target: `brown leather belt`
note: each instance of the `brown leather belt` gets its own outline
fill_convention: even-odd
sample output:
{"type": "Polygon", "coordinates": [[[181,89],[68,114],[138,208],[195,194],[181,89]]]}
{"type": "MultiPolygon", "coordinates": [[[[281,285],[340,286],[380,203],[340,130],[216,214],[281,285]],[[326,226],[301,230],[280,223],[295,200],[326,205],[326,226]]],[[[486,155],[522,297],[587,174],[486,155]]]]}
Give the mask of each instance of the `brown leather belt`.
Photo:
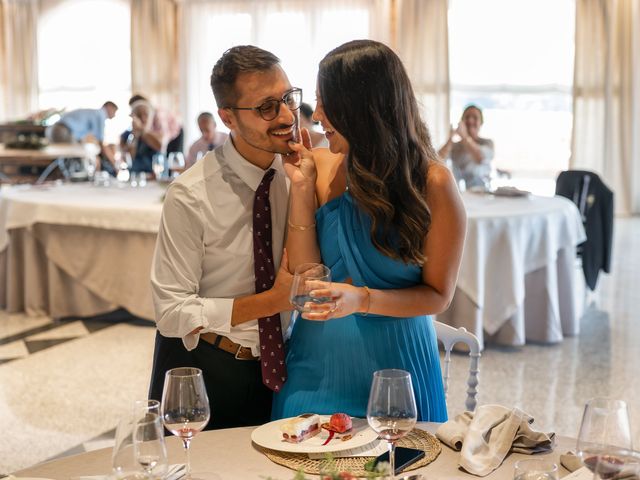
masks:
{"type": "Polygon", "coordinates": [[[249,347],[245,347],[239,344],[232,342],[229,338],[210,332],[200,334],[200,338],[210,344],[219,349],[234,355],[235,358],[239,360],[251,360],[255,361],[259,360],[259,357],[255,357],[249,347]]]}

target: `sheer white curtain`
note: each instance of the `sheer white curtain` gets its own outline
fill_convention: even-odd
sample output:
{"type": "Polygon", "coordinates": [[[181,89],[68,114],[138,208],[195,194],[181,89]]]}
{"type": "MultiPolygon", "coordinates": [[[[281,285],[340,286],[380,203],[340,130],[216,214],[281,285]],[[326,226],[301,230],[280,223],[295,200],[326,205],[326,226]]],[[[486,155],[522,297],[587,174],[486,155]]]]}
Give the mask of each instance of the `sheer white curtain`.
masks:
{"type": "Polygon", "coordinates": [[[640,3],[636,0],[576,0],[576,37],[574,91],[574,117],[571,168],[592,170],[600,174],[616,195],[616,214],[640,214],[640,59],[640,3]]]}
{"type": "Polygon", "coordinates": [[[181,0],[131,0],[131,57],[132,89],[134,93],[141,94],[150,99],[153,104],[158,105],[173,111],[177,111],[179,104],[179,79],[178,58],[181,18],[181,0]]]}
{"type": "Polygon", "coordinates": [[[449,72],[448,27],[448,0],[397,0],[397,50],[405,65],[412,81],[415,92],[423,107],[423,116],[430,130],[433,143],[436,149],[448,139],[450,118],[449,93],[450,89],[449,72]]]}
{"type": "Polygon", "coordinates": [[[38,98],[37,49],[37,24],[38,4],[37,0],[0,0],[0,66],[0,94],[0,119],[11,120],[23,117],[37,109],[38,98]]]}
{"type": "Polygon", "coordinates": [[[231,0],[212,2],[201,0],[185,0],[183,6],[183,30],[180,54],[181,88],[181,110],[184,116],[185,134],[187,144],[199,136],[195,119],[201,111],[217,112],[210,86],[210,73],[217,59],[230,47],[241,44],[253,44],[271,51],[280,58],[292,84],[303,88],[304,101],[315,105],[315,80],[318,62],[328,51],[349,40],[360,38],[372,38],[389,43],[389,10],[390,0],[326,0],[318,3],[305,0],[231,0]]]}

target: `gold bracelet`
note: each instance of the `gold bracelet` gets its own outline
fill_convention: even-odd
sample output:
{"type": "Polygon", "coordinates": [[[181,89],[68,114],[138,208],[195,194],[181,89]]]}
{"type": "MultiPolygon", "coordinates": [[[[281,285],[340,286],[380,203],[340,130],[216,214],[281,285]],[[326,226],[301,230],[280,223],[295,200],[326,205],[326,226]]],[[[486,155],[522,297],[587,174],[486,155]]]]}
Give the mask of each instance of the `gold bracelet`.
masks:
{"type": "Polygon", "coordinates": [[[371,299],[370,300],[371,295],[370,290],[367,286],[363,286],[367,293],[367,306],[366,311],[362,313],[363,316],[367,316],[369,312],[370,307],[370,303],[371,299]]]}
{"type": "Polygon", "coordinates": [[[295,230],[304,231],[314,228],[317,224],[315,222],[310,225],[304,226],[306,225],[299,225],[293,224],[289,219],[288,222],[289,227],[295,230]]]}

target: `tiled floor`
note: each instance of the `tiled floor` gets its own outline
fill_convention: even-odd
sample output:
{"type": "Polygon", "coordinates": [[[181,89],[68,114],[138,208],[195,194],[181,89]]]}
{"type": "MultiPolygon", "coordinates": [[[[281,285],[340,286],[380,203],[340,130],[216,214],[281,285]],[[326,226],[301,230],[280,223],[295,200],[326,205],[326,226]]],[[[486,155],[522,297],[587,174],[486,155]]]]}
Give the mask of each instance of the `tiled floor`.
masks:
{"type": "MultiPolygon", "coordinates": [[[[71,320],[55,323],[48,319],[9,315],[0,311],[0,424],[4,428],[0,440],[0,473],[8,473],[51,458],[110,445],[118,418],[128,411],[134,399],[146,398],[152,356],[154,329],[138,321],[129,321],[121,315],[110,319],[92,320],[71,320]]],[[[605,395],[626,399],[630,406],[636,446],[640,446],[640,335],[640,316],[636,313],[640,302],[640,218],[618,220],[616,224],[613,274],[601,278],[597,294],[590,297],[591,306],[582,321],[582,331],[578,337],[568,338],[558,345],[530,345],[520,348],[488,347],[482,354],[479,402],[517,406],[533,415],[538,429],[553,430],[562,435],[576,436],[584,403],[590,396],[605,395]]],[[[454,355],[449,409],[452,415],[463,410],[467,361],[464,355],[454,355]]]]}

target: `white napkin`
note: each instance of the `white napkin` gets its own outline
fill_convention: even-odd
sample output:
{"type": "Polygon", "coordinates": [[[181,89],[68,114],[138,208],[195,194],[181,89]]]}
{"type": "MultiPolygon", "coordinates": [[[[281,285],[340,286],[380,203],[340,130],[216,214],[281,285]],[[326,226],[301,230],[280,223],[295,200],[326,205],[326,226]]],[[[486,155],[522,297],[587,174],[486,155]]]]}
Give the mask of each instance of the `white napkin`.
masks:
{"type": "MultiPolygon", "coordinates": [[[[164,478],[164,480],[178,480],[186,475],[186,464],[173,464],[168,466],[167,474],[164,478]]],[[[108,480],[114,477],[110,475],[98,475],[96,476],[85,476],[73,477],[74,480],[108,480]]]]}
{"type": "Polygon", "coordinates": [[[460,450],[461,454],[459,465],[468,472],[480,476],[485,476],[500,466],[506,456],[510,451],[520,453],[531,454],[551,451],[555,443],[555,433],[545,433],[532,430],[530,424],[534,421],[531,416],[516,408],[510,408],[498,405],[485,405],[477,408],[475,412],[465,412],[440,426],[435,435],[444,443],[456,450],[460,450]]]}

